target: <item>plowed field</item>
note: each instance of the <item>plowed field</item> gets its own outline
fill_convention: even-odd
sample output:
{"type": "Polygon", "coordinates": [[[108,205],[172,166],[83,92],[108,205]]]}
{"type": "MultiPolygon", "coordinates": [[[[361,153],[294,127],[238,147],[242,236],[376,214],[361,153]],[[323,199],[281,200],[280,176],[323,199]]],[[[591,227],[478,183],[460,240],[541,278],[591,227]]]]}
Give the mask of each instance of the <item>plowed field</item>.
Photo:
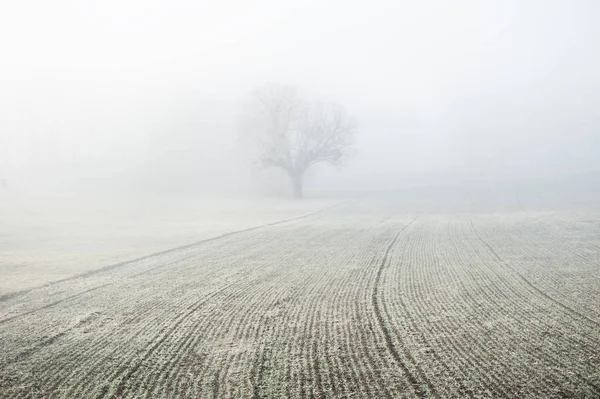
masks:
{"type": "Polygon", "coordinates": [[[513,212],[480,214],[413,211],[391,201],[356,201],[298,218],[243,231],[116,265],[2,298],[0,302],[0,398],[438,398],[491,397],[520,398],[600,397],[600,220],[598,214],[513,212]]]}

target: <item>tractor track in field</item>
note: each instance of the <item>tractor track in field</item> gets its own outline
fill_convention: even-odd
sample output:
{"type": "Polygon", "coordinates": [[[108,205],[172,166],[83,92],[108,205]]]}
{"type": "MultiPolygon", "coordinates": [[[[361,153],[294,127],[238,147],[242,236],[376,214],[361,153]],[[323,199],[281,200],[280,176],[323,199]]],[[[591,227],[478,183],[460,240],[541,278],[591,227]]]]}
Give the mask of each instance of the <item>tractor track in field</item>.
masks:
{"type": "Polygon", "coordinates": [[[137,361],[131,365],[132,364],[123,365],[120,372],[124,372],[129,367],[129,371],[118,381],[114,392],[109,399],[117,399],[122,395],[126,384],[133,374],[135,374],[140,368],[146,359],[152,355],[163,342],[171,336],[184,321],[209,300],[233,285],[234,284],[229,284],[222,287],[217,291],[190,307],[189,310],[179,317],[167,330],[160,338],[146,348],[145,349],[145,354],[137,361]]]}
{"type": "MultiPolygon", "coordinates": [[[[479,219],[471,215],[410,212],[394,203],[386,207],[362,201],[321,217],[242,235],[194,250],[189,248],[124,270],[129,277],[107,281],[101,273],[89,276],[90,281],[71,280],[71,285],[33,292],[2,308],[11,316],[26,309],[22,302],[32,299],[31,312],[3,322],[0,329],[0,398],[50,397],[111,399],[152,398],[357,398],[459,398],[474,397],[523,398],[600,397],[599,355],[600,333],[597,324],[576,315],[587,307],[576,301],[557,304],[558,299],[544,292],[545,284],[564,277],[561,260],[569,261],[569,271],[580,267],[577,277],[595,270],[584,259],[550,246],[561,239],[558,234],[570,219],[559,219],[546,230],[523,227],[524,216],[501,219],[486,215],[479,219]],[[540,239],[537,243],[519,239],[519,235],[540,239]]],[[[586,255],[597,243],[588,230],[569,232],[575,250],[586,255]]]]}
{"type": "Polygon", "coordinates": [[[59,305],[70,300],[75,299],[89,293],[101,289],[111,284],[107,283],[83,291],[78,293],[61,299],[50,303],[35,309],[31,310],[12,316],[0,320],[0,325],[21,317],[29,315],[38,311],[48,309],[55,306],[59,305]]]}
{"type": "Polygon", "coordinates": [[[581,319],[583,319],[593,324],[597,327],[600,327],[600,322],[597,321],[572,308],[553,297],[535,285],[521,273],[501,258],[498,254],[478,233],[471,220],[470,221],[471,226],[475,235],[482,244],[488,249],[495,259],[513,272],[529,287],[534,291],[548,300],[554,303],[567,312],[581,319]]]}
{"type": "MultiPolygon", "coordinates": [[[[511,314],[513,318],[519,318],[524,328],[528,329],[531,334],[536,334],[542,337],[547,333],[549,317],[559,319],[551,310],[555,303],[549,302],[549,306],[535,300],[536,292],[531,296],[531,286],[525,285],[520,288],[518,283],[520,279],[515,280],[510,274],[514,272],[511,267],[506,267],[505,262],[499,262],[496,257],[492,256],[491,260],[497,264],[502,265],[503,269],[497,269],[491,265],[477,272],[475,276],[483,273],[490,282],[489,289],[485,290],[489,302],[497,305],[488,311],[496,317],[500,317],[511,314]]],[[[531,348],[524,349],[524,353],[539,362],[545,362],[549,364],[558,365],[563,362],[559,353],[554,348],[546,351],[536,351],[531,348]]],[[[489,250],[477,236],[470,219],[468,229],[465,227],[457,237],[476,237],[476,240],[468,239],[462,241],[463,245],[468,243],[474,252],[479,252],[475,244],[478,240],[483,247],[489,250]]],[[[579,378],[582,384],[587,385],[594,390],[588,379],[576,370],[571,371],[579,378]]],[[[575,335],[572,331],[572,342],[585,347],[587,344],[575,335]]],[[[506,366],[508,362],[498,357],[498,361],[506,371],[511,372],[506,366]]],[[[487,347],[483,342],[482,353],[490,353],[492,348],[487,347]]],[[[499,379],[496,383],[508,389],[508,385],[499,379]]],[[[480,328],[484,330],[488,328],[475,320],[480,328]]],[[[483,262],[489,262],[482,257],[483,262]]],[[[473,337],[473,342],[478,338],[473,337]]]]}
{"type": "MultiPolygon", "coordinates": [[[[153,258],[178,252],[186,249],[190,249],[206,243],[252,231],[304,219],[313,216],[324,213],[330,210],[357,201],[355,200],[348,200],[311,212],[301,215],[272,222],[258,225],[243,229],[228,232],[191,243],[152,253],[124,261],[108,265],[69,277],[53,281],[43,285],[9,293],[0,295],[0,303],[13,299],[39,289],[48,287],[62,283],[94,276],[109,271],[153,258]]],[[[164,267],[169,265],[161,265],[136,274],[138,275],[164,267]]]]}
{"type": "MultiPolygon", "coordinates": [[[[51,282],[42,286],[7,294],[0,296],[0,304],[32,292],[36,290],[51,287],[63,283],[67,283],[74,280],[81,280],[95,276],[102,273],[153,258],[172,254],[197,247],[203,244],[246,233],[295,221],[302,220],[317,215],[323,214],[332,209],[354,202],[355,200],[346,201],[302,215],[244,229],[230,232],[181,246],[162,251],[152,253],[144,256],[110,265],[94,270],[63,279],[51,282]]],[[[95,286],[32,309],[0,319],[0,325],[10,321],[63,303],[108,286],[115,283],[116,279],[100,285],[95,286]]],[[[188,260],[199,255],[193,254],[171,262],[163,263],[156,266],[150,267],[136,273],[132,274],[126,277],[132,278],[139,277],[151,272],[188,260]]]]}
{"type": "MultiPolygon", "coordinates": [[[[388,262],[388,257],[390,252],[398,240],[401,234],[418,219],[418,216],[400,229],[397,232],[386,248],[384,254],[383,258],[378,267],[373,289],[372,298],[372,302],[376,318],[385,340],[388,350],[407,378],[417,396],[421,398],[427,397],[427,393],[422,389],[419,379],[423,380],[434,397],[440,397],[433,385],[421,372],[418,378],[412,373],[393,343],[392,336],[384,320],[383,313],[379,304],[379,288],[382,274],[388,262]]],[[[402,349],[404,357],[408,359],[411,363],[416,364],[409,351],[404,346],[402,349]]]]}

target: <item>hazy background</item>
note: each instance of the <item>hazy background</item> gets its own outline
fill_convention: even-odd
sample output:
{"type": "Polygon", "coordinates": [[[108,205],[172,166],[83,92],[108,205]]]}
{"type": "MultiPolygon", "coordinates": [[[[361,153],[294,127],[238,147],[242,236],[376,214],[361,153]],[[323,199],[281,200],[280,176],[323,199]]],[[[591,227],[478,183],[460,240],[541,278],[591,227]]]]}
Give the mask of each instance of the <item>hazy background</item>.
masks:
{"type": "Polygon", "coordinates": [[[572,220],[597,220],[600,198],[600,0],[404,1],[263,1],[21,0],[1,2],[0,10],[0,296],[69,277],[115,263],[222,234],[313,212],[348,198],[386,193],[417,212],[542,212],[534,215],[544,220],[566,203],[592,210],[572,220]],[[304,201],[289,201],[290,184],[281,173],[253,168],[239,131],[240,116],[252,90],[268,82],[294,85],[307,97],[340,102],[359,123],[358,154],[342,169],[319,167],[307,171],[304,201]]]}
{"type": "Polygon", "coordinates": [[[239,141],[238,116],[250,90],[269,81],[297,86],[306,95],[342,103],[360,123],[357,157],[342,171],[324,168],[308,174],[307,190],[321,188],[344,191],[385,190],[418,186],[461,185],[490,185],[580,179],[586,188],[599,182],[600,154],[600,4],[597,0],[433,1],[299,1],[155,1],[151,0],[47,1],[3,1],[0,10],[0,172],[11,188],[77,186],[164,191],[281,192],[288,183],[280,176],[251,169],[239,141]]]}

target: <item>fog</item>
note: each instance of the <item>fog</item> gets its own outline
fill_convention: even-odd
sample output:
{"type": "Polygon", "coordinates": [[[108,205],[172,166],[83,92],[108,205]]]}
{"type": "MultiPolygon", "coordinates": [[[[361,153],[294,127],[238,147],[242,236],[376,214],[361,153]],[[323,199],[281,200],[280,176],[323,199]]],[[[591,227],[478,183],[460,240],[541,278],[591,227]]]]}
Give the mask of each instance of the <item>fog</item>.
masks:
{"type": "Polygon", "coordinates": [[[469,184],[486,185],[579,178],[597,183],[600,166],[600,56],[598,51],[600,4],[596,1],[428,1],[330,2],[232,1],[215,2],[171,1],[25,1],[0,5],[0,175],[12,188],[37,186],[47,188],[68,185],[181,192],[269,192],[268,187],[287,185],[279,176],[253,168],[240,140],[239,116],[251,90],[270,81],[293,86],[309,97],[341,103],[358,122],[357,155],[343,168],[316,167],[307,175],[307,189],[357,192],[469,184]]]}
{"type": "Polygon", "coordinates": [[[600,0],[0,0],[0,398],[14,398],[493,398],[600,398],[600,0]]]}

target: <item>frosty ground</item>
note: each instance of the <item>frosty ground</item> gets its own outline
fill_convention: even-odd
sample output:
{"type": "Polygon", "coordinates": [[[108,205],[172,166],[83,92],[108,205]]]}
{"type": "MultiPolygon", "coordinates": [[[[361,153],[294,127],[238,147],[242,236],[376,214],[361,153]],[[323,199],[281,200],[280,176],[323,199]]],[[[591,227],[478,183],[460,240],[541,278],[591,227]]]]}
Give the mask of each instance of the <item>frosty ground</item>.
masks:
{"type": "MultiPolygon", "coordinates": [[[[516,205],[493,207],[447,201],[441,204],[395,198],[365,198],[335,205],[336,201],[297,203],[278,213],[269,205],[242,224],[218,226],[213,232],[195,232],[203,219],[183,217],[162,235],[162,220],[153,223],[159,244],[147,239],[153,232],[129,235],[139,240],[134,253],[105,254],[112,260],[156,252],[172,246],[180,248],[107,267],[100,257],[50,277],[28,278],[8,266],[20,255],[17,250],[3,260],[4,296],[0,304],[0,396],[7,398],[175,398],[220,397],[276,398],[483,397],[600,397],[600,213],[593,208],[561,210],[531,210],[516,205]],[[10,282],[21,279],[27,282],[11,288],[10,282]],[[208,238],[240,230],[212,240],[208,238]]],[[[37,246],[32,242],[21,249],[27,255],[37,246]]],[[[116,245],[128,246],[126,240],[113,238],[116,245]]],[[[102,231],[121,231],[113,226],[102,231]]],[[[45,252],[35,256],[46,260],[45,252]]]]}
{"type": "Polygon", "coordinates": [[[0,193],[0,285],[0,296],[27,289],[149,254],[192,243],[226,233],[303,215],[339,202],[334,199],[322,199],[303,201],[290,201],[286,199],[249,197],[233,198],[229,196],[201,196],[181,197],[149,195],[122,195],[93,192],[85,193],[65,190],[61,191],[38,193],[21,190],[7,190],[0,193]]]}

